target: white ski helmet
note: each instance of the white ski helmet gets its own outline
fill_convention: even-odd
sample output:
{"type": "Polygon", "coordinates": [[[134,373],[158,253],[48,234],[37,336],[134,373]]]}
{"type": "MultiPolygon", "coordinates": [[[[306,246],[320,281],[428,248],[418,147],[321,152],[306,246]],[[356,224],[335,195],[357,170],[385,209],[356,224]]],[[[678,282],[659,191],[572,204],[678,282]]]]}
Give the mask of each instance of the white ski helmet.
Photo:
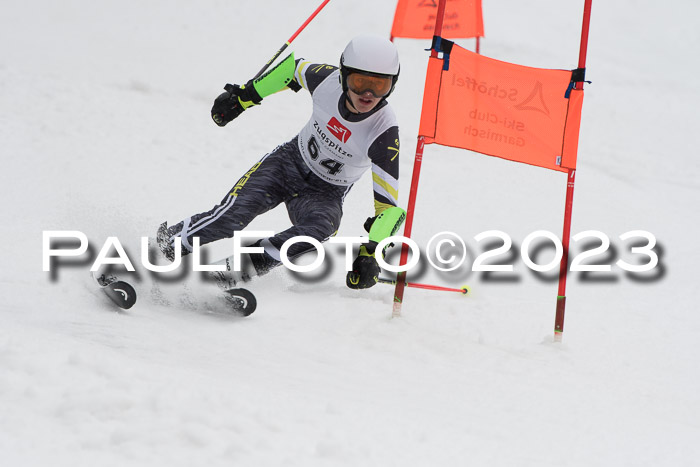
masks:
{"type": "Polygon", "coordinates": [[[389,39],[374,35],[358,35],[350,41],[342,53],[340,61],[340,77],[343,90],[347,93],[348,87],[347,78],[352,72],[356,71],[383,76],[390,76],[392,80],[391,90],[384,97],[388,97],[393,90],[399,75],[400,67],[398,52],[394,44],[389,39]]]}

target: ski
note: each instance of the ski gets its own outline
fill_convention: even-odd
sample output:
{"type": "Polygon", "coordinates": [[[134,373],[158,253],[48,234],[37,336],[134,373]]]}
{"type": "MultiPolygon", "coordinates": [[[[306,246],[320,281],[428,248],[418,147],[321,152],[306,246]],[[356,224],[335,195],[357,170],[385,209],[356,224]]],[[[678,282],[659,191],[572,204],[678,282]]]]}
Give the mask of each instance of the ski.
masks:
{"type": "MultiPolygon", "coordinates": [[[[114,275],[101,273],[92,273],[92,277],[96,281],[100,288],[115,305],[122,309],[126,310],[131,308],[136,303],[137,295],[133,286],[114,275]]],[[[223,295],[229,308],[237,314],[243,317],[249,316],[256,310],[257,302],[255,295],[247,289],[241,288],[229,288],[223,291],[223,295]]]]}
{"type": "Polygon", "coordinates": [[[224,291],[224,296],[235,312],[239,313],[240,315],[244,317],[248,316],[254,312],[257,306],[257,301],[253,293],[246,289],[240,288],[232,288],[224,291]]]}
{"type": "Polygon", "coordinates": [[[112,302],[122,309],[130,309],[136,302],[137,297],[135,289],[128,283],[119,279],[115,276],[102,274],[98,275],[93,274],[93,277],[103,291],[112,302]]]}
{"type": "Polygon", "coordinates": [[[221,271],[211,271],[208,276],[215,281],[218,288],[222,291],[229,306],[238,314],[244,317],[248,316],[254,312],[257,306],[257,301],[255,295],[247,289],[236,287],[236,285],[248,282],[254,274],[254,269],[251,263],[247,263],[245,267],[246,271],[240,270],[232,270],[233,257],[226,257],[212,264],[225,266],[225,270],[221,271]]]}

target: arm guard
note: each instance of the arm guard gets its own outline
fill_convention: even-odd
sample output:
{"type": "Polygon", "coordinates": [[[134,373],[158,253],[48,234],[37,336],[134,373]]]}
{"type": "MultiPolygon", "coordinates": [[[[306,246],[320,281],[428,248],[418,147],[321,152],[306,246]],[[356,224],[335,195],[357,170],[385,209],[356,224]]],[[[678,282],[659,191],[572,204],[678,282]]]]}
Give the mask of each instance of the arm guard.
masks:
{"type": "Polygon", "coordinates": [[[403,223],[406,217],[406,211],[399,207],[391,207],[386,209],[380,214],[374,218],[369,218],[365,225],[369,232],[369,242],[366,246],[367,252],[374,254],[377,244],[386,238],[394,235],[403,223]]]}
{"type": "Polygon", "coordinates": [[[296,65],[294,57],[294,53],[291,53],[276,66],[272,69],[259,77],[253,80],[252,84],[261,99],[280,91],[286,87],[290,88],[296,92],[301,88],[294,79],[296,65]]]}
{"type": "Polygon", "coordinates": [[[288,87],[296,92],[302,88],[294,79],[296,65],[293,52],[271,70],[254,80],[250,80],[244,85],[238,85],[226,84],[225,89],[229,95],[222,94],[218,97],[212,110],[212,117],[218,126],[223,126],[235,118],[248,108],[261,103],[263,98],[288,87]],[[229,113],[228,117],[224,117],[223,113],[229,113]],[[235,100],[232,105],[231,100],[235,100]]]}

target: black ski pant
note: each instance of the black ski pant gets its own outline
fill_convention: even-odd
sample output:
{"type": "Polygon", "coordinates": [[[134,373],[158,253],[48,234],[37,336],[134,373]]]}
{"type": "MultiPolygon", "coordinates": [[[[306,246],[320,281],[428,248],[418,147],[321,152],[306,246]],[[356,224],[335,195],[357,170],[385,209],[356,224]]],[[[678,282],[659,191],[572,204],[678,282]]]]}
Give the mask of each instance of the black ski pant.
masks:
{"type": "MultiPolygon", "coordinates": [[[[201,245],[233,236],[234,232],[244,229],[254,218],[285,202],[292,227],[257,243],[265,248],[264,269],[263,273],[280,263],[279,251],[286,240],[298,236],[308,236],[322,242],[337,233],[342,216],[343,201],[350,187],[333,185],[322,180],[309,169],[299,152],[296,137],[266,155],[247,172],[226,194],[220,203],[208,211],[190,216],[167,230],[171,237],[180,236],[183,245],[182,252],[186,254],[192,251],[192,238],[199,237],[201,245]]],[[[314,248],[310,243],[297,242],[288,249],[287,256],[293,258],[314,248]]]]}

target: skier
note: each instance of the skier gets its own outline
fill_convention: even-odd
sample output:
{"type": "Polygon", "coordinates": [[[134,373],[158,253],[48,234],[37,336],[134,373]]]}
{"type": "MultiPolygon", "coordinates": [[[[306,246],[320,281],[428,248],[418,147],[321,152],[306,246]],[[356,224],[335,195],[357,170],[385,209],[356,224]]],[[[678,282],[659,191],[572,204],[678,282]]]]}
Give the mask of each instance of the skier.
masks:
{"type": "MultiPolygon", "coordinates": [[[[242,271],[232,271],[230,261],[220,262],[228,265],[228,273],[218,275],[219,285],[225,289],[267,272],[281,263],[280,250],[284,242],[296,236],[308,236],[322,242],[336,234],[341,220],[344,199],[351,187],[367,169],[372,168],[374,195],[374,215],[364,223],[372,241],[362,245],[346,278],[347,287],[361,289],[375,285],[380,269],[375,259],[375,249],[378,242],[394,233],[403,221],[406,212],[397,206],[399,166],[399,131],[395,114],[386,100],[393,90],[399,75],[399,60],[396,48],[389,40],[377,36],[363,35],[352,39],[342,53],[339,67],[294,59],[293,52],[269,72],[241,86],[226,84],[224,93],[217,97],[211,110],[212,120],[222,127],[271,94],[289,88],[296,92],[303,88],[312,93],[313,111],[310,119],[297,136],[262,157],[226,194],[221,202],[209,211],[194,215],[170,227],[165,222],[158,230],[157,241],[162,252],[171,262],[175,255],[174,242],[181,241],[183,255],[192,252],[192,237],[199,237],[201,245],[232,236],[234,232],[243,229],[257,216],[284,202],[293,226],[269,238],[259,240],[252,245],[264,248],[264,252],[250,254],[242,271]]],[[[314,248],[309,243],[297,242],[288,249],[288,258],[294,258],[314,248]]]]}

